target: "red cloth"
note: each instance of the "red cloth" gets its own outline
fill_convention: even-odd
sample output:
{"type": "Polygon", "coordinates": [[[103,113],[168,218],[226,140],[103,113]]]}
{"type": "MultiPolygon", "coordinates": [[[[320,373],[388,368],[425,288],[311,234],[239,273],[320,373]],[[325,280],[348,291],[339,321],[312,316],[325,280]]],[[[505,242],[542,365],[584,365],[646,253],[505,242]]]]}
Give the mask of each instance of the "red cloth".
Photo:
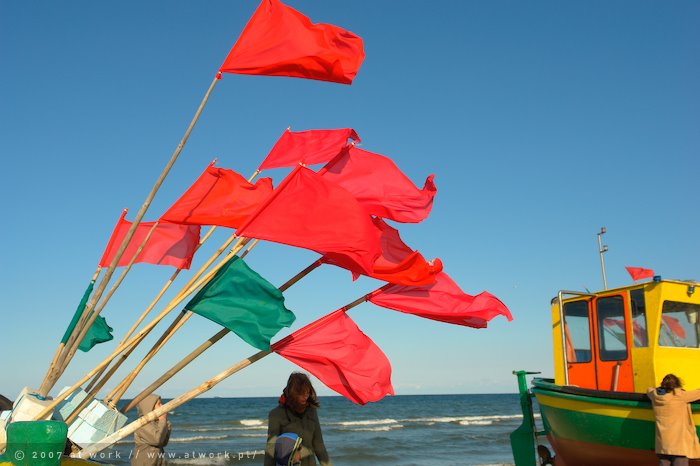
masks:
{"type": "Polygon", "coordinates": [[[328,167],[321,171],[324,178],[341,186],[353,194],[360,204],[364,206],[371,214],[399,222],[410,223],[417,223],[427,218],[432,208],[434,198],[437,190],[433,182],[434,175],[430,175],[426,180],[423,189],[418,189],[408,177],[387,157],[360,149],[352,146],[340,157],[330,162],[328,167]]]}
{"type": "Polygon", "coordinates": [[[277,0],[263,0],[251,18],[220,68],[220,72],[255,75],[278,76],[285,76],[351,84],[365,56],[362,39],[351,32],[330,24],[313,24],[306,16],[277,0]]]}
{"type": "Polygon", "coordinates": [[[343,255],[366,273],[372,272],[372,265],[381,254],[380,233],[374,226],[369,216],[348,192],[332,183],[326,181],[310,169],[298,165],[283,181],[266,201],[237,231],[237,236],[257,238],[314,250],[322,254],[331,252],[343,255]]]}
{"type": "Polygon", "coordinates": [[[394,391],[391,382],[391,366],[387,357],[375,343],[361,331],[342,309],[329,314],[272,345],[271,350],[309,372],[331,389],[358,404],[364,404],[382,399],[386,395],[393,395],[394,391]]]}
{"type": "Polygon", "coordinates": [[[371,295],[368,300],[379,306],[430,319],[448,323],[479,328],[485,328],[490,320],[498,315],[504,315],[509,321],[513,318],[507,307],[496,297],[485,291],[475,296],[465,294],[459,287],[445,272],[441,272],[437,277],[434,284],[416,287],[397,285],[391,285],[381,288],[379,292],[371,295]]]}
{"type": "MultiPolygon", "coordinates": [[[[151,235],[148,241],[134,263],[147,263],[161,265],[169,265],[183,269],[189,269],[193,255],[199,242],[200,234],[200,227],[165,223],[159,223],[151,235]]],[[[108,244],[99,263],[101,267],[109,266],[133,222],[125,220],[126,211],[124,211],[115,228],[108,244]]],[[[127,266],[136,251],[148,234],[155,222],[140,222],[124,253],[118,262],[117,266],[127,266]]]]}
{"type": "Polygon", "coordinates": [[[347,145],[348,138],[359,143],[360,139],[354,129],[347,128],[327,130],[312,130],[297,132],[286,130],[279,139],[258,169],[262,170],[266,169],[295,166],[299,163],[309,165],[328,162],[341,152],[347,145]]]}
{"type": "Polygon", "coordinates": [[[651,269],[647,269],[639,267],[632,267],[626,266],[625,268],[631,276],[634,281],[639,280],[645,278],[653,278],[655,272],[651,269]]]}
{"type": "MultiPolygon", "coordinates": [[[[373,218],[374,225],[381,233],[381,256],[374,262],[372,272],[368,276],[381,280],[396,284],[416,286],[434,283],[436,275],[442,271],[442,263],[439,258],[428,262],[418,251],[414,251],[401,240],[398,230],[389,226],[381,218],[373,218]]],[[[322,261],[331,264],[350,270],[353,274],[353,279],[364,273],[353,262],[345,260],[345,257],[330,253],[323,256],[322,261]]]]}
{"type": "Polygon", "coordinates": [[[239,174],[231,170],[215,167],[210,165],[195,182],[163,215],[160,220],[166,222],[199,225],[213,225],[236,228],[253,212],[272,191],[272,182],[270,178],[261,178],[255,184],[251,184],[239,174]]]}

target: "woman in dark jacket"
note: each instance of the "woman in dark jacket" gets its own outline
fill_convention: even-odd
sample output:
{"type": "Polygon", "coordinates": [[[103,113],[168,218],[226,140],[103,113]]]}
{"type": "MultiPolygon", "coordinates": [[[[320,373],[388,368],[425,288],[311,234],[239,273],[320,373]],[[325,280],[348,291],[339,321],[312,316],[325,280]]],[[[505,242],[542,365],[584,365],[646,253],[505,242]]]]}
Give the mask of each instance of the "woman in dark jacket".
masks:
{"type": "Polygon", "coordinates": [[[302,373],[291,373],[277,407],[270,411],[268,419],[268,438],[264,466],[275,466],[275,443],[278,436],[284,433],[295,433],[302,439],[301,456],[300,466],[316,466],[315,456],[322,466],[332,466],[324,444],[317,412],[319,404],[316,394],[307,375],[302,373]]]}

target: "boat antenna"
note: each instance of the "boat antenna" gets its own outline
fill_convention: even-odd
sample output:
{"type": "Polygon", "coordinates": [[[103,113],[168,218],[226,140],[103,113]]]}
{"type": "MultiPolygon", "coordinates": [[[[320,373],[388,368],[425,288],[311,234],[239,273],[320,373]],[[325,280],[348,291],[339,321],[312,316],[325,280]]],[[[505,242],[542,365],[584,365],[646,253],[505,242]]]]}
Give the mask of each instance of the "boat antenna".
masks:
{"type": "Polygon", "coordinates": [[[602,235],[606,233],[606,227],[601,227],[600,233],[597,233],[601,266],[602,271],[603,283],[604,290],[607,290],[607,285],[604,260],[603,254],[608,251],[608,246],[603,244],[601,239],[602,235]]]}

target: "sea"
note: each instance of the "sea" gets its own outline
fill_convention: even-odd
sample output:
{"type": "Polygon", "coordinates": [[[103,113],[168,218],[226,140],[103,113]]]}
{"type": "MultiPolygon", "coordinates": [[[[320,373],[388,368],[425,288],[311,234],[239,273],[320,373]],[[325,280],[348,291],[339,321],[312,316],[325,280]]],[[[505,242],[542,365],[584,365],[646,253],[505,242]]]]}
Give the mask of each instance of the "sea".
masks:
{"type": "MultiPolygon", "coordinates": [[[[377,465],[381,466],[484,465],[514,465],[508,435],[522,423],[518,394],[471,394],[467,395],[404,395],[387,397],[378,402],[359,406],[342,397],[321,397],[318,411],[325,443],[334,466],[377,465]]],[[[277,405],[277,398],[205,398],[195,399],[169,413],[168,418],[172,426],[170,442],[165,449],[167,462],[172,465],[262,465],[266,438],[268,412],[277,405]]],[[[130,436],[109,449],[102,451],[98,461],[116,465],[129,464],[134,439],[130,436]]]]}

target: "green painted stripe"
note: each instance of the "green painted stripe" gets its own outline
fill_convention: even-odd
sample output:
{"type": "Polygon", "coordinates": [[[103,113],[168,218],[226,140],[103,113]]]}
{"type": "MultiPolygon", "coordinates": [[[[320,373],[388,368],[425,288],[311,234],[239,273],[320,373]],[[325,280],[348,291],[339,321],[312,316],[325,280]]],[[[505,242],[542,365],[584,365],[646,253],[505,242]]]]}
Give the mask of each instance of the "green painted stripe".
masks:
{"type": "Polygon", "coordinates": [[[555,437],[579,441],[594,444],[599,444],[611,446],[644,450],[654,450],[655,428],[654,422],[626,418],[606,416],[540,405],[540,409],[545,428],[549,432],[555,437]]]}

